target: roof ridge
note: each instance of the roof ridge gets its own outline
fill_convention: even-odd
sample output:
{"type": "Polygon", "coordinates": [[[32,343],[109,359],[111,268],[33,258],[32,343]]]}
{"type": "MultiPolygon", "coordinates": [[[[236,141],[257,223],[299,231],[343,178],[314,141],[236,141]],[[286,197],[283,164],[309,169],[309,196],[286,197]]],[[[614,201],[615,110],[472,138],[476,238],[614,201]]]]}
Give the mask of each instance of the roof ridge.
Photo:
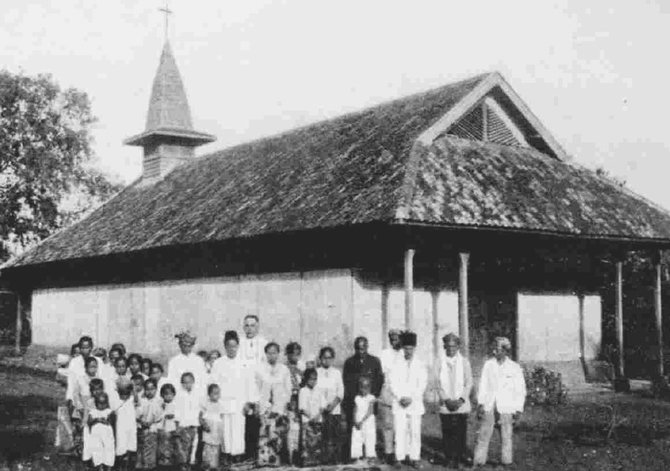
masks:
{"type": "Polygon", "coordinates": [[[200,159],[214,156],[222,152],[248,145],[252,145],[283,137],[315,127],[341,120],[353,118],[384,106],[389,106],[416,99],[423,95],[440,91],[450,87],[454,87],[470,81],[479,80],[498,72],[487,72],[474,75],[452,82],[447,83],[437,87],[428,88],[411,94],[383,101],[361,108],[356,109],[345,113],[325,118],[271,134],[260,136],[250,140],[244,141],[200,155],[200,159]]]}

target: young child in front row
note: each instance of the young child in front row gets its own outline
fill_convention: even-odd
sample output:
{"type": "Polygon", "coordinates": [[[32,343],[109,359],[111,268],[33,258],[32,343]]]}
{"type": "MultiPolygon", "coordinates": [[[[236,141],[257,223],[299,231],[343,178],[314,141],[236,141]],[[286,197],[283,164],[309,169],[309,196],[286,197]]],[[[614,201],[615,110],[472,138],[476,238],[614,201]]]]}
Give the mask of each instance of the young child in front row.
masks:
{"type": "Polygon", "coordinates": [[[162,401],[162,413],[161,420],[158,425],[157,436],[157,445],[158,451],[157,458],[159,469],[171,469],[174,462],[174,444],[176,436],[175,403],[174,401],[176,393],[174,386],[170,383],[166,383],[160,389],[160,394],[162,401]]]}
{"type": "Polygon", "coordinates": [[[115,458],[115,440],[110,418],[114,414],[110,408],[107,393],[101,392],[93,396],[95,407],[89,410],[87,414],[87,422],[86,426],[90,428],[87,439],[87,450],[93,465],[96,470],[110,470],[114,464],[115,458]]]}
{"type": "Polygon", "coordinates": [[[115,426],[116,445],[117,469],[121,471],[130,469],[137,449],[137,436],[135,404],[133,394],[134,386],[132,382],[122,378],[117,384],[118,398],[118,405],[113,405],[116,416],[116,428],[115,426]]]}
{"type": "MultiPolygon", "coordinates": [[[[104,393],[104,383],[102,379],[98,378],[92,378],[89,383],[89,395],[85,400],[82,423],[83,425],[83,437],[82,462],[90,464],[92,459],[91,441],[90,434],[91,428],[89,425],[89,417],[92,411],[96,409],[95,399],[99,396],[104,393]]],[[[112,442],[112,452],[114,450],[112,442]]],[[[113,463],[113,455],[112,457],[112,465],[113,463]]],[[[106,402],[109,402],[108,397],[106,402]]]]}
{"type": "Polygon", "coordinates": [[[157,433],[159,425],[163,418],[163,412],[162,401],[157,393],[156,382],[150,378],[144,382],[144,392],[143,397],[139,398],[139,403],[136,407],[137,422],[138,426],[137,435],[137,456],[136,469],[151,470],[155,469],[157,465],[157,433]]]}
{"type": "Polygon", "coordinates": [[[200,397],[194,390],[194,375],[190,372],[184,372],[181,377],[181,388],[177,393],[175,397],[175,408],[176,434],[177,434],[175,455],[177,464],[181,470],[185,470],[189,469],[193,448],[196,444],[196,434],[199,423],[200,403],[200,397]]]}
{"type": "Polygon", "coordinates": [[[325,395],[321,389],[316,388],[318,374],[315,368],[309,368],[305,370],[303,377],[303,387],[300,389],[298,401],[300,413],[302,420],[302,447],[301,458],[303,466],[311,466],[320,464],[323,460],[322,429],[323,413],[327,404],[325,395]]]}
{"type": "Polygon", "coordinates": [[[209,384],[207,391],[208,396],[201,405],[199,421],[203,431],[202,438],[204,444],[202,456],[202,467],[203,471],[219,469],[219,460],[221,451],[222,439],[222,435],[223,407],[219,401],[220,397],[220,387],[216,384],[209,384]]]}
{"type": "Polygon", "coordinates": [[[355,421],[351,431],[351,458],[357,460],[364,457],[370,459],[376,458],[376,426],[374,412],[375,396],[371,394],[371,383],[368,377],[363,376],[359,378],[358,391],[354,401],[355,405],[354,414],[355,421]]]}

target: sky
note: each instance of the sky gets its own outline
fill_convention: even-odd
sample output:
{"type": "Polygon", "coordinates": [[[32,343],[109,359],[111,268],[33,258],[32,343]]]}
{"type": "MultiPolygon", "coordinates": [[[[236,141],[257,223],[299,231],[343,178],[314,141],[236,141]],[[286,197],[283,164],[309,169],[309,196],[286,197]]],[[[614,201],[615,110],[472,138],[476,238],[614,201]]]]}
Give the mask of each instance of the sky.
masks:
{"type": "MultiPolygon", "coordinates": [[[[168,35],[186,88],[196,129],[216,135],[218,141],[199,150],[205,153],[435,87],[482,72],[499,70],[576,162],[591,168],[602,166],[634,190],[670,210],[670,122],[667,111],[670,107],[670,64],[666,50],[670,40],[670,3],[666,0],[467,0],[172,0],[168,35]]],[[[3,0],[0,27],[0,68],[27,74],[49,73],[64,87],[76,87],[88,93],[98,121],[94,129],[94,148],[100,168],[127,184],[141,174],[141,148],[124,146],[121,140],[143,131],[152,82],[165,36],[162,0],[3,0]]]]}

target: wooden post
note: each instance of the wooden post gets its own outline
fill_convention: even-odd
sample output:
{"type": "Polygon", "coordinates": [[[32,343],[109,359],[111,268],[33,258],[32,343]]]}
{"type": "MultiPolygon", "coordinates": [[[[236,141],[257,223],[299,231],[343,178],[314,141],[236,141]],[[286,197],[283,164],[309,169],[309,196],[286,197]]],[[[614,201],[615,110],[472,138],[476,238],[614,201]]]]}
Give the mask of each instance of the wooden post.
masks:
{"type": "Polygon", "coordinates": [[[624,347],[623,324],[623,297],[622,286],[623,282],[622,277],[622,268],[623,262],[619,260],[616,263],[615,299],[615,322],[617,345],[617,353],[618,357],[617,366],[617,377],[621,378],[625,377],[624,372],[624,347]]]}
{"type": "Polygon", "coordinates": [[[661,254],[660,252],[654,255],[655,275],[654,298],[654,306],[656,325],[658,356],[658,366],[657,373],[659,378],[664,377],[664,360],[663,343],[662,320],[662,294],[661,290],[662,282],[662,273],[661,254]]]}
{"type": "Polygon", "coordinates": [[[413,249],[406,249],[404,260],[404,278],[405,300],[405,328],[408,330],[412,330],[413,326],[413,290],[414,286],[413,281],[413,261],[415,250],[413,249]]]}
{"type": "Polygon", "coordinates": [[[461,252],[459,255],[459,287],[458,291],[459,307],[459,335],[461,342],[461,353],[466,356],[469,356],[469,323],[468,300],[468,275],[469,253],[461,252]]]}
{"type": "Polygon", "coordinates": [[[21,340],[23,324],[22,321],[22,313],[21,296],[17,294],[17,302],[16,325],[16,330],[15,349],[15,353],[17,356],[21,356],[21,340]]]}
{"type": "Polygon", "coordinates": [[[583,366],[586,360],[585,355],[585,331],[584,306],[585,296],[583,292],[579,291],[577,294],[578,298],[579,324],[579,333],[580,355],[583,366]]]}

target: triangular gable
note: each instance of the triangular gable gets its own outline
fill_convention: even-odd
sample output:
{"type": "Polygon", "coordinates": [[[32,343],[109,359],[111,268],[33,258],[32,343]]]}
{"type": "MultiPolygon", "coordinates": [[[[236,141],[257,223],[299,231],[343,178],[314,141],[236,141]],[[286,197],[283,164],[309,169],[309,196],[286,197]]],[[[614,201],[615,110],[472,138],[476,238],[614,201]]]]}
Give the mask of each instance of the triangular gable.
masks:
{"type": "Polygon", "coordinates": [[[428,146],[437,138],[446,134],[450,134],[469,139],[523,147],[531,147],[560,160],[569,160],[567,155],[558,142],[549,132],[499,73],[493,72],[429,128],[417,139],[428,146]]]}

